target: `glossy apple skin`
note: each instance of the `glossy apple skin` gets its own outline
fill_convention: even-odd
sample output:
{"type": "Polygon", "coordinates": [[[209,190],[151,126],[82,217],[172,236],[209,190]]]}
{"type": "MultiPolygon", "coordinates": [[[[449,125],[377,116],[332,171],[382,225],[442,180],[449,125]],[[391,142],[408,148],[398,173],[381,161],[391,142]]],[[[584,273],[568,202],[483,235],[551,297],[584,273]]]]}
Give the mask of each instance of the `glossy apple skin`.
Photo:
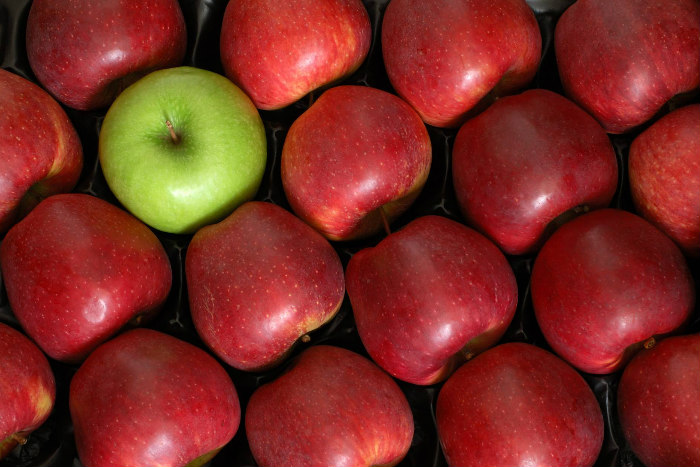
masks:
{"type": "Polygon", "coordinates": [[[640,214],[672,238],[689,257],[700,257],[700,130],[700,105],[696,104],[680,108],[668,114],[656,122],[634,139],[630,147],[628,160],[630,189],[635,207],[640,214]]]}
{"type": "Polygon", "coordinates": [[[441,446],[449,465],[462,467],[481,466],[563,466],[578,467],[593,466],[603,443],[604,425],[601,410],[592,391],[583,378],[572,368],[559,358],[543,349],[524,343],[507,343],[492,348],[463,365],[449,378],[440,391],[436,408],[436,420],[441,446]]]}
{"type": "Polygon", "coordinates": [[[15,223],[23,217],[42,199],[51,195],[72,190],[81,174],[83,159],[81,142],[69,118],[57,102],[39,86],[11,72],[0,69],[0,159],[2,166],[0,173],[0,234],[4,233],[15,223]]]}
{"type": "Polygon", "coordinates": [[[22,439],[43,424],[51,413],[55,400],[55,382],[53,373],[47,359],[37,346],[25,336],[18,331],[0,322],[0,402],[0,460],[16,446],[18,440],[11,437],[15,435],[22,439]]]}
{"type": "Polygon", "coordinates": [[[529,83],[537,71],[541,54],[541,35],[534,13],[524,0],[392,0],[386,9],[382,25],[381,39],[382,53],[387,74],[396,92],[416,109],[426,123],[440,127],[457,127],[463,122],[469,111],[479,104],[487,104],[488,99],[482,102],[487,96],[496,97],[514,92],[529,83]]]}
{"type": "Polygon", "coordinates": [[[98,2],[87,0],[34,0],[27,21],[26,44],[29,63],[38,80],[59,101],[70,107],[81,110],[91,110],[107,107],[122,90],[141,76],[156,69],[178,66],[184,58],[187,40],[184,18],[177,0],[103,0],[98,2]]]}
{"type": "Polygon", "coordinates": [[[405,396],[398,386],[388,375],[366,358],[342,348],[317,344],[305,350],[279,378],[258,388],[251,397],[246,410],[245,423],[247,437],[255,460],[260,467],[307,466],[346,467],[394,466],[402,460],[411,445],[414,429],[413,416],[405,396]]]}
{"type": "Polygon", "coordinates": [[[380,231],[384,227],[379,209],[382,208],[389,222],[405,211],[420,193],[427,179],[432,159],[431,141],[424,124],[412,108],[396,96],[382,90],[361,86],[338,86],[328,90],[292,124],[284,142],[281,160],[281,179],[286,196],[295,214],[331,240],[346,240],[367,237],[380,231]]]}
{"type": "Polygon", "coordinates": [[[166,466],[181,467],[203,456],[212,456],[234,437],[240,422],[240,404],[234,384],[222,366],[211,356],[197,347],[168,335],[149,329],[133,329],[107,342],[93,352],[74,375],[70,385],[69,403],[79,458],[85,467],[131,466],[136,467],[166,466]]]}
{"type": "Polygon", "coordinates": [[[343,267],[337,253],[324,237],[286,210],[271,203],[252,201],[244,204],[222,222],[199,230],[189,244],[186,259],[186,274],[190,308],[195,327],[202,340],[225,362],[238,369],[252,371],[267,368],[281,362],[299,338],[330,320],[340,307],[345,293],[343,267]]]}
{"type": "Polygon", "coordinates": [[[169,260],[159,240],[145,225],[124,211],[103,200],[85,194],[58,194],[44,200],[26,217],[8,232],[0,247],[0,263],[11,309],[25,331],[50,357],[63,362],[76,363],[138,315],[146,319],[154,314],[166,299],[171,286],[172,276],[169,260]]]}
{"type": "Polygon", "coordinates": [[[240,0],[228,4],[224,15],[220,39],[221,59],[226,75],[249,95],[258,109],[273,110],[288,106],[315,89],[339,80],[351,74],[361,65],[368,53],[372,33],[368,14],[361,0],[240,0]]]}
{"type": "Polygon", "coordinates": [[[662,467],[666,466],[689,467],[700,465],[700,334],[667,338],[652,348],[643,350],[632,359],[623,372],[618,389],[618,412],[624,435],[633,451],[647,467],[662,467]]]}
{"type": "Polygon", "coordinates": [[[612,2],[605,0],[584,0],[576,2],[563,13],[555,28],[555,52],[562,84],[567,94],[598,120],[608,133],[624,133],[652,118],[666,102],[677,94],[688,92],[698,87],[700,82],[700,4],[695,0],[682,0],[671,2],[659,2],[655,0],[624,0],[612,2]]]}
{"type": "Polygon", "coordinates": [[[394,377],[413,384],[428,385],[444,380],[467,358],[495,344],[503,334],[514,316],[518,295],[517,284],[511,267],[499,249],[481,234],[454,221],[438,216],[425,216],[416,219],[400,230],[388,236],[375,247],[362,250],[352,257],[346,269],[346,285],[359,336],[372,359],[394,377]]]}
{"type": "Polygon", "coordinates": [[[646,220],[629,212],[615,209],[602,209],[581,216],[561,226],[543,246],[535,261],[531,278],[531,292],[536,319],[547,341],[555,352],[581,371],[598,374],[607,374],[621,369],[642,343],[653,337],[670,333],[684,324],[692,311],[695,301],[695,291],[691,274],[683,254],[671,240],[646,220]]]}
{"type": "Polygon", "coordinates": [[[574,103],[556,93],[538,89],[500,99],[481,114],[467,121],[460,129],[455,140],[452,158],[454,187],[458,202],[468,223],[487,235],[506,253],[516,255],[532,253],[541,246],[551,222],[564,213],[579,207],[596,208],[607,207],[614,196],[618,180],[618,173],[615,152],[606,133],[596,121],[574,103]]]}

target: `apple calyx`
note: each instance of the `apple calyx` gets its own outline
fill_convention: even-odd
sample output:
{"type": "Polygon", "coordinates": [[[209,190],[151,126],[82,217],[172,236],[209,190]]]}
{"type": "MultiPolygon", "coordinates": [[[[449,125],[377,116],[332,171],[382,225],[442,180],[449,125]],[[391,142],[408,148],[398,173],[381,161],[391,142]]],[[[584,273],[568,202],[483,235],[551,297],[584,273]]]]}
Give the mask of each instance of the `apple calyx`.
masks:
{"type": "Polygon", "coordinates": [[[172,123],[171,124],[170,120],[166,120],[165,124],[169,131],[171,139],[173,143],[173,144],[177,145],[179,144],[181,140],[179,136],[177,134],[172,123]]]}
{"type": "Polygon", "coordinates": [[[648,350],[652,348],[656,345],[656,340],[653,336],[643,342],[642,347],[643,345],[643,348],[648,350]]]}
{"type": "Polygon", "coordinates": [[[0,441],[0,459],[2,459],[7,455],[17,446],[26,444],[27,440],[28,432],[18,432],[12,434],[6,438],[0,441]]]}

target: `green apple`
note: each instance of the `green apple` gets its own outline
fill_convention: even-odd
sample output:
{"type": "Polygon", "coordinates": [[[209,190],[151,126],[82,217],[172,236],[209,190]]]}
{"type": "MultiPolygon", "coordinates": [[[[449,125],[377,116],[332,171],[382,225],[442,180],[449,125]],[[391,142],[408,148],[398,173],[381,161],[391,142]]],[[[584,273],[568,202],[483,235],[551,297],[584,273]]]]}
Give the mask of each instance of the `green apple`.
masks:
{"type": "Polygon", "coordinates": [[[228,79],[214,72],[190,67],[177,67],[152,72],[127,88],[117,97],[104,118],[99,137],[99,160],[108,185],[119,201],[134,215],[153,228],[170,233],[191,233],[228,215],[238,206],[254,197],[262,179],[267,157],[265,130],[259,114],[249,97],[228,79]]]}

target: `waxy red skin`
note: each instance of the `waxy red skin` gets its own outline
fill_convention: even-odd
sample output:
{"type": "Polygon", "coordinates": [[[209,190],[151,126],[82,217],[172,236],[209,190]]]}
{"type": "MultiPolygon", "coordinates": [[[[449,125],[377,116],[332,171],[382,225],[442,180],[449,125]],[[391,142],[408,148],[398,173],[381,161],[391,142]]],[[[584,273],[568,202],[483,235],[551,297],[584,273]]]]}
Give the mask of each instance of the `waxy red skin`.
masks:
{"type": "Polygon", "coordinates": [[[675,95],[693,90],[700,85],[700,4],[695,0],[682,0],[670,2],[660,2],[656,0],[624,0],[612,2],[605,0],[583,0],[576,2],[563,13],[556,26],[554,41],[556,58],[563,87],[568,95],[598,120],[608,133],[624,133],[648,121],[675,95]]]}
{"type": "Polygon", "coordinates": [[[44,200],[26,217],[8,232],[0,247],[0,264],[11,309],[23,328],[47,355],[59,361],[76,363],[138,315],[146,319],[154,314],[166,299],[171,287],[172,275],[169,259],[156,236],[142,223],[128,213],[105,201],[85,194],[58,194],[44,200]]]}
{"type": "Polygon", "coordinates": [[[652,348],[642,350],[632,359],[623,372],[618,389],[618,414],[624,435],[632,450],[647,467],[663,467],[667,466],[688,467],[700,465],[700,334],[667,338],[652,348]]]}
{"type": "Polygon", "coordinates": [[[25,336],[18,331],[0,322],[0,402],[0,459],[7,455],[17,443],[7,439],[15,434],[26,436],[44,423],[52,411],[55,400],[55,381],[49,362],[39,348],[25,336]]]}
{"type": "Polygon", "coordinates": [[[677,109],[660,119],[633,140],[630,148],[628,161],[630,190],[637,211],[673,239],[689,257],[700,257],[700,130],[700,105],[696,104],[677,109]]]}
{"type": "Polygon", "coordinates": [[[70,107],[80,110],[91,110],[107,107],[122,90],[148,72],[181,64],[186,50],[186,32],[184,18],[177,0],[60,0],[37,0],[32,3],[27,22],[26,44],[29,63],[38,80],[57,100],[70,107]]]}
{"type": "Polygon", "coordinates": [[[344,270],[337,253],[325,238],[285,209],[270,203],[253,201],[242,205],[223,221],[199,230],[189,244],[186,259],[186,272],[191,313],[196,330],[209,348],[230,365],[239,369],[251,371],[269,367],[281,362],[299,338],[330,320],[336,313],[344,297],[344,270]]]}
{"type": "Polygon", "coordinates": [[[404,394],[390,376],[364,357],[343,348],[321,345],[307,348],[293,363],[288,370],[275,380],[260,387],[253,393],[246,409],[245,426],[249,445],[257,464],[263,467],[305,466],[348,467],[394,466],[404,458],[412,442],[414,427],[412,412],[404,394]]]}
{"type": "Polygon", "coordinates": [[[458,127],[465,119],[470,110],[488,104],[488,99],[511,93],[527,85],[533,78],[539,66],[541,51],[541,35],[534,13],[524,0],[392,0],[386,8],[382,25],[382,53],[387,74],[396,92],[416,109],[426,123],[440,127],[458,127]]]}
{"type": "Polygon", "coordinates": [[[4,233],[15,223],[27,214],[42,198],[58,193],[71,191],[81,174],[83,162],[81,142],[69,118],[57,102],[39,86],[11,72],[0,69],[0,160],[2,167],[0,174],[0,234],[4,233]]]}
{"type": "Polygon", "coordinates": [[[559,95],[546,90],[530,90],[516,96],[503,97],[481,114],[467,121],[457,133],[452,156],[453,180],[456,196],[467,222],[488,236],[506,253],[516,255],[532,253],[541,246],[551,221],[566,212],[582,205],[590,209],[608,206],[614,195],[618,180],[618,171],[615,153],[607,134],[596,121],[574,103],[559,95]]]}
{"type": "Polygon", "coordinates": [[[582,372],[606,374],[620,370],[639,347],[650,338],[672,332],[684,324],[692,311],[695,303],[695,291],[691,274],[682,252],[668,237],[643,218],[625,211],[614,209],[601,209],[581,216],[561,226],[542,247],[535,261],[531,278],[531,292],[536,319],[547,341],[554,351],[582,372]]]}
{"type": "Polygon", "coordinates": [[[78,455],[84,467],[147,467],[158,466],[181,467],[206,454],[213,454],[233,438],[240,424],[240,404],[234,384],[222,366],[206,352],[190,344],[163,333],[148,329],[133,329],[107,342],[94,351],[79,368],[71,381],[69,399],[70,411],[74,426],[78,455]]]}
{"type": "Polygon", "coordinates": [[[443,452],[450,466],[468,467],[475,466],[565,466],[576,467],[593,466],[602,446],[604,425],[601,410],[592,391],[583,378],[572,368],[559,358],[543,349],[524,343],[507,343],[492,348],[463,365],[449,378],[440,391],[436,408],[436,423],[443,452]]]}
{"type": "Polygon", "coordinates": [[[416,219],[397,232],[390,234],[375,247],[362,250],[352,257],[346,269],[346,286],[352,306],[358,333],[372,359],[394,377],[413,384],[428,385],[444,380],[468,357],[494,345],[504,333],[514,316],[518,295],[517,284],[511,267],[499,249],[481,234],[457,222],[438,216],[425,216],[416,219]]]}
{"type": "Polygon", "coordinates": [[[220,39],[221,59],[226,75],[249,95],[258,109],[273,110],[288,106],[319,87],[336,82],[348,76],[358,68],[368,54],[372,33],[368,14],[361,0],[239,0],[228,4],[223,19],[220,39]]]}
{"type": "Polygon", "coordinates": [[[281,160],[281,179],[286,196],[295,214],[331,240],[347,240],[367,237],[384,229],[380,207],[390,222],[407,209],[419,194],[427,179],[432,159],[431,141],[424,124],[412,108],[398,97],[382,90],[361,86],[346,85],[332,88],[323,93],[317,101],[292,124],[285,139],[281,160]]]}

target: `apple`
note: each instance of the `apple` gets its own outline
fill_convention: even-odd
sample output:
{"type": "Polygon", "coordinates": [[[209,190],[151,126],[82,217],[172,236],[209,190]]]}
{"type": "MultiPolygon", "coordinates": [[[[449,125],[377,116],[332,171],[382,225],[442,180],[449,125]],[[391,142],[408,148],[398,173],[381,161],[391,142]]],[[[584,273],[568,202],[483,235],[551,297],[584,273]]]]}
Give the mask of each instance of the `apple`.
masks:
{"type": "Polygon", "coordinates": [[[257,371],[279,364],[297,341],[335,316],[344,298],[344,270],[337,253],[324,237],[286,210],[272,203],[252,201],[242,205],[220,223],[202,228],[194,236],[189,244],[186,257],[186,275],[191,315],[198,334],[211,350],[228,364],[240,370],[257,371]]]}
{"type": "Polygon", "coordinates": [[[599,121],[608,133],[624,133],[648,121],[675,95],[692,91],[700,86],[700,4],[695,0],[679,0],[671,2],[660,2],[656,0],[578,0],[563,13],[556,26],[554,40],[556,60],[562,84],[566,93],[599,121]]]}
{"type": "Polygon", "coordinates": [[[150,467],[154,466],[199,467],[213,458],[235,435],[240,423],[240,404],[234,384],[222,366],[211,356],[197,347],[166,334],[148,329],[133,329],[107,342],[94,351],[76,372],[70,384],[69,403],[71,417],[74,424],[77,453],[84,467],[110,466],[150,467]]]}
{"type": "Polygon", "coordinates": [[[431,142],[425,125],[411,107],[396,96],[384,91],[368,87],[344,85],[332,88],[323,93],[313,105],[293,122],[284,142],[281,159],[281,176],[283,188],[289,203],[298,216],[331,240],[348,240],[368,237],[375,234],[409,207],[421,191],[427,179],[431,163],[431,142]]]}
{"type": "Polygon", "coordinates": [[[220,41],[221,61],[227,76],[247,93],[258,108],[268,110],[283,108],[295,102],[311,91],[345,78],[357,69],[368,54],[372,33],[368,14],[361,0],[239,0],[228,3],[222,23],[220,41]]]}
{"type": "Polygon", "coordinates": [[[633,451],[647,467],[663,467],[667,466],[688,467],[700,465],[700,334],[671,337],[660,342],[651,349],[641,351],[632,359],[623,372],[618,389],[618,411],[620,423],[625,437],[633,451]]]}
{"type": "Polygon", "coordinates": [[[154,314],[167,298],[171,286],[172,276],[169,260],[160,242],[148,228],[132,216],[106,201],[84,194],[58,194],[44,200],[20,222],[10,229],[0,246],[0,264],[10,306],[21,326],[46,354],[59,361],[77,363],[96,347],[129,323],[146,320],[154,314]]]}
{"type": "Polygon", "coordinates": [[[81,110],[92,110],[107,107],[122,90],[142,76],[156,69],[176,66],[182,63],[186,49],[187,38],[183,14],[177,0],[104,0],[97,2],[89,0],[33,0],[27,21],[26,46],[29,63],[38,80],[54,97],[67,106],[81,110]]]}
{"type": "Polygon", "coordinates": [[[639,213],[673,239],[688,256],[700,257],[700,130],[700,103],[680,108],[668,114],[656,122],[633,140],[629,150],[628,168],[630,189],[635,207],[639,213]]]}
{"type": "Polygon", "coordinates": [[[0,172],[0,234],[4,233],[15,223],[23,217],[42,199],[56,193],[67,192],[73,189],[81,173],[83,162],[82,146],[74,127],[65,112],[51,96],[35,84],[11,72],[0,69],[0,158],[2,165],[0,172]]]}
{"type": "Polygon", "coordinates": [[[463,365],[446,382],[439,392],[436,408],[436,422],[442,450],[450,466],[515,466],[589,467],[594,465],[603,442],[604,426],[601,410],[591,389],[581,375],[559,358],[543,349],[526,343],[507,343],[492,348],[463,365]]]}
{"type": "Polygon", "coordinates": [[[258,465],[262,467],[285,466],[365,467],[374,466],[393,466],[402,460],[411,445],[414,429],[412,412],[403,392],[390,377],[365,357],[340,347],[317,345],[308,348],[297,357],[283,374],[276,379],[257,388],[250,398],[245,415],[245,429],[251,451],[258,465]]]}
{"type": "Polygon", "coordinates": [[[545,338],[554,351],[581,371],[597,374],[607,374],[620,370],[642,345],[651,345],[654,339],[672,332],[685,324],[694,307],[695,291],[691,274],[683,254],[669,238],[647,221],[632,213],[616,209],[601,209],[581,216],[561,226],[546,242],[535,259],[531,279],[532,300],[536,319],[545,338]]]}
{"type": "Polygon", "coordinates": [[[235,208],[255,195],[261,182],[267,159],[265,129],[257,110],[247,96],[225,77],[207,70],[189,67],[178,67],[153,72],[127,88],[115,101],[107,112],[99,134],[99,159],[107,183],[118,200],[133,214],[151,227],[168,233],[187,234],[220,220],[232,212],[235,208]]]}
{"type": "Polygon", "coordinates": [[[537,89],[500,99],[481,114],[469,120],[460,128],[454,143],[452,158],[453,184],[458,202],[467,221],[491,239],[508,254],[515,255],[533,253],[539,247],[555,225],[558,217],[573,211],[607,207],[615,194],[618,180],[617,162],[613,147],[606,133],[593,118],[571,101],[550,91],[537,89]]]}
{"type": "Polygon", "coordinates": [[[524,0],[392,0],[387,6],[382,24],[381,39],[382,54],[389,79],[397,93],[416,109],[426,123],[440,127],[457,127],[466,119],[470,111],[477,112],[494,98],[514,92],[528,84],[538,69],[541,53],[541,35],[534,13],[524,0]]]}
{"type": "Polygon", "coordinates": [[[361,250],[350,259],[346,271],[346,285],[358,333],[367,352],[378,365],[398,379],[417,385],[430,385],[444,380],[465,360],[493,345],[500,339],[513,318],[518,300],[518,291],[514,273],[503,254],[494,244],[477,232],[452,220],[437,216],[423,216],[412,221],[402,229],[389,235],[376,246],[361,250]]]}
{"type": "Polygon", "coordinates": [[[53,373],[47,359],[35,344],[18,331],[0,322],[0,401],[0,459],[7,455],[17,444],[25,442],[28,435],[45,422],[54,407],[55,397],[55,382],[53,373]]]}

